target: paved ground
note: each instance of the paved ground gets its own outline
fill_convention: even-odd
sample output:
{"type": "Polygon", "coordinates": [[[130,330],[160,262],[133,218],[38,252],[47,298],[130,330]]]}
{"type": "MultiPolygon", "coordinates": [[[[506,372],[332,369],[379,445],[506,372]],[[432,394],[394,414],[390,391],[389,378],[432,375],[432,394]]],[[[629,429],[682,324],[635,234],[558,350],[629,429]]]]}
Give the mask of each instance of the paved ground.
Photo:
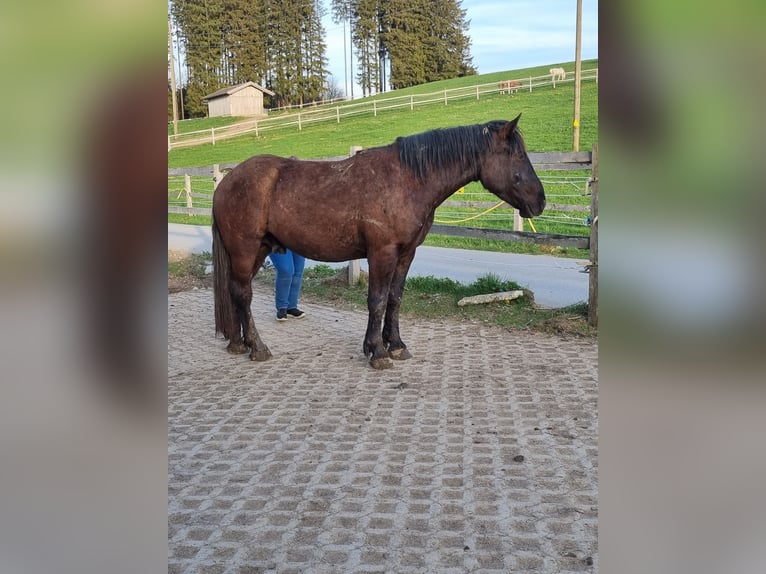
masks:
{"type": "MultiPolygon", "coordinates": [[[[589,278],[584,269],[589,261],[543,255],[515,254],[424,246],[420,246],[417,251],[408,276],[446,277],[465,283],[472,283],[479,277],[491,272],[503,279],[513,280],[534,292],[536,305],[551,308],[561,308],[588,300],[589,278]]],[[[168,246],[172,251],[199,253],[212,250],[212,234],[209,226],[196,226],[168,223],[168,246]]],[[[367,271],[367,260],[361,260],[361,268],[367,271]]],[[[309,260],[307,266],[317,263],[309,260]]],[[[347,263],[340,263],[335,266],[343,266],[347,263]]]]}
{"type": "Polygon", "coordinates": [[[263,364],[225,353],[223,340],[214,338],[212,291],[200,290],[168,295],[169,467],[169,573],[334,573],[597,572],[597,342],[510,331],[471,323],[402,321],[402,333],[415,357],[383,372],[369,368],[360,350],[367,314],[305,304],[307,318],[280,323],[273,320],[271,294],[256,294],[252,304],[257,326],[275,356],[263,364]]]}

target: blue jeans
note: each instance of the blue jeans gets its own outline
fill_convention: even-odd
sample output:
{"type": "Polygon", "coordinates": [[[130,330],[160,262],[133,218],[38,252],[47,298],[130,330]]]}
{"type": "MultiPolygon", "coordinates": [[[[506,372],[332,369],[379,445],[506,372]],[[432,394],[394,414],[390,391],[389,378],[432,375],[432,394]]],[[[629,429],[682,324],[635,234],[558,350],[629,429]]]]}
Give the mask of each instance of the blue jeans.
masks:
{"type": "Polygon", "coordinates": [[[285,254],[274,253],[268,254],[276,270],[275,289],[275,303],[277,310],[296,308],[298,303],[302,283],[302,279],[305,263],[305,257],[287,249],[285,254]]]}

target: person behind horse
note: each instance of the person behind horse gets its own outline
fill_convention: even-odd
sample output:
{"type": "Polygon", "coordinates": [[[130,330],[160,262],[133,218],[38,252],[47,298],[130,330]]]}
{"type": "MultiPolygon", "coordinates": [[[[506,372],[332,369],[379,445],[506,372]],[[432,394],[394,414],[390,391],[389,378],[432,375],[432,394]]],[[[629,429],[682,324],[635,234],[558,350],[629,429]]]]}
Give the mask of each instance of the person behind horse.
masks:
{"type": "Polygon", "coordinates": [[[269,256],[276,270],[275,287],[275,304],[277,311],[276,321],[287,321],[288,317],[301,318],[305,317],[305,312],[299,309],[297,305],[302,283],[302,279],[305,263],[305,257],[286,248],[285,253],[271,253],[269,256]]]}

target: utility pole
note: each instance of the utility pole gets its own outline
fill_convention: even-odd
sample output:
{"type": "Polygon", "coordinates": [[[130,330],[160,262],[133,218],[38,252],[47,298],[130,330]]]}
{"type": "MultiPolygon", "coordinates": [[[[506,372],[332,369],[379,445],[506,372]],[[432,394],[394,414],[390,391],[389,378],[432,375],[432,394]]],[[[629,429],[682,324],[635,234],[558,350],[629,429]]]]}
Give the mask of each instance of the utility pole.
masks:
{"type": "Polygon", "coordinates": [[[354,80],[353,51],[353,46],[352,35],[353,31],[351,25],[349,27],[349,38],[350,42],[349,57],[349,64],[351,76],[350,81],[351,101],[354,99],[354,80]]]}
{"type": "Polygon", "coordinates": [[[171,79],[172,109],[173,107],[173,132],[176,136],[178,132],[178,118],[176,96],[176,88],[175,69],[173,47],[170,15],[168,18],[168,31],[169,53],[169,64],[171,79]]]}
{"type": "Polygon", "coordinates": [[[346,20],[342,19],[343,27],[344,49],[344,93],[345,99],[349,99],[348,69],[347,45],[346,40],[346,20]]]}
{"type": "Polygon", "coordinates": [[[182,64],[180,49],[181,40],[180,39],[180,33],[177,31],[176,35],[179,36],[177,39],[176,48],[178,71],[178,83],[181,88],[178,92],[179,105],[180,115],[180,120],[185,120],[183,88],[182,90],[183,83],[182,64]]]}
{"type": "Polygon", "coordinates": [[[580,120],[581,80],[581,39],[582,17],[582,0],[577,0],[576,31],[575,69],[574,104],[574,119],[573,124],[574,128],[573,151],[579,151],[580,120]]]}

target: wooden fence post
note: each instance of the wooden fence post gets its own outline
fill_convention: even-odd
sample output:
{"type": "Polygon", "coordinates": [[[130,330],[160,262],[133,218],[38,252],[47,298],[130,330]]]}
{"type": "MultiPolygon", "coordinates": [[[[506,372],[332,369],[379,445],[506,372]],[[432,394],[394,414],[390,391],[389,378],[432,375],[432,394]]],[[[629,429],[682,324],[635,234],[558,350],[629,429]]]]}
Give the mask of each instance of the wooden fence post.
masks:
{"type": "Polygon", "coordinates": [[[339,106],[336,106],[336,117],[337,123],[340,123],[340,117],[339,110],[339,106]]]}
{"type": "Polygon", "coordinates": [[[301,113],[298,113],[297,118],[299,132],[300,131],[302,130],[301,121],[301,113]]]}
{"type": "Polygon", "coordinates": [[[184,188],[186,200],[186,207],[191,209],[193,206],[191,191],[191,179],[189,174],[184,174],[184,188]]]}
{"type": "Polygon", "coordinates": [[[514,219],[513,230],[516,231],[523,231],[523,220],[518,210],[514,209],[513,212],[513,221],[514,219]]]}
{"type": "Polygon", "coordinates": [[[219,164],[214,164],[213,167],[213,171],[214,191],[216,190],[222,178],[222,173],[221,173],[219,164]]]}
{"type": "Polygon", "coordinates": [[[410,107],[411,111],[414,110],[414,96],[412,95],[410,95],[410,107]]]}
{"type": "Polygon", "coordinates": [[[374,116],[376,117],[377,115],[376,100],[373,100],[373,106],[374,116]]]}
{"type": "Polygon", "coordinates": [[[588,320],[589,325],[597,328],[598,324],[598,211],[598,143],[593,143],[592,154],[592,173],[591,196],[591,211],[590,256],[589,279],[588,320]]]}
{"type": "Polygon", "coordinates": [[[215,145],[215,128],[211,128],[212,145],[215,145]]]}
{"type": "Polygon", "coordinates": [[[529,80],[529,88],[530,94],[532,91],[532,77],[530,77],[529,80]]]}

